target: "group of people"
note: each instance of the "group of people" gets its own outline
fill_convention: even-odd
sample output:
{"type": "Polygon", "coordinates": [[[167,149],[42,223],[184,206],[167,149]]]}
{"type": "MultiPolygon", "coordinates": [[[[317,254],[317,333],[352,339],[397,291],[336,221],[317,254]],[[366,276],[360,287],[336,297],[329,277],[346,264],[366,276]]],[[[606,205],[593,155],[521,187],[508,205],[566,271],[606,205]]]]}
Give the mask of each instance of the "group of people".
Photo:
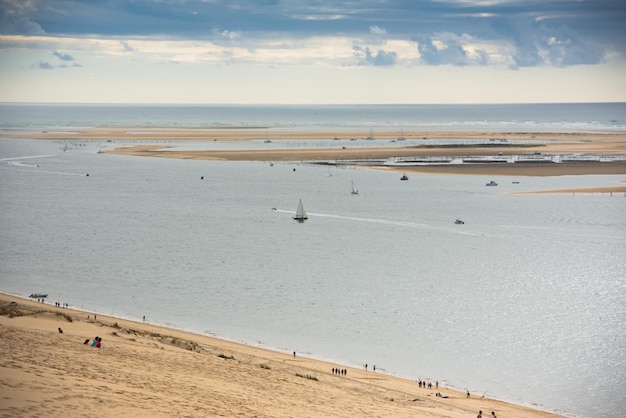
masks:
{"type": "MultiPolygon", "coordinates": [[[[483,418],[482,411],[483,410],[479,411],[478,416],[477,414],[477,418],[483,418]]],[[[497,417],[494,411],[491,412],[492,418],[497,418],[497,417]]]]}
{"type": "Polygon", "coordinates": [[[343,376],[347,375],[347,369],[332,368],[332,374],[335,375],[339,375],[343,376]]]}
{"type": "MultiPolygon", "coordinates": [[[[91,347],[102,348],[102,338],[97,336],[96,336],[90,345],[91,347]]],[[[89,343],[89,339],[86,339],[84,343],[84,345],[88,345],[89,343]]]]}
{"type": "Polygon", "coordinates": [[[67,303],[62,303],[62,304],[58,302],[55,302],[55,307],[59,308],[63,307],[61,308],[68,308],[69,306],[69,304],[67,303]]]}
{"type": "MultiPolygon", "coordinates": [[[[425,388],[432,389],[433,385],[433,383],[432,382],[422,381],[420,378],[418,381],[419,388],[425,388]]],[[[437,380],[435,383],[435,388],[438,389],[439,383],[437,380]]]]}

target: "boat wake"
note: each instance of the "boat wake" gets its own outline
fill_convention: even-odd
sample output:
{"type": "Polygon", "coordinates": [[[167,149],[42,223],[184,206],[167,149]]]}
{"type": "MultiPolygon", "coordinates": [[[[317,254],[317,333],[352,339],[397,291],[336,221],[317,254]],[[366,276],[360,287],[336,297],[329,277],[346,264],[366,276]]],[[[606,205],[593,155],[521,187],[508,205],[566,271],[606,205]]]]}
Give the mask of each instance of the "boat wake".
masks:
{"type": "MultiPolygon", "coordinates": [[[[378,218],[367,218],[332,214],[328,214],[307,212],[309,218],[314,217],[318,217],[329,218],[348,221],[369,223],[385,225],[390,225],[411,228],[447,232],[461,235],[476,236],[484,236],[485,234],[481,232],[475,232],[464,230],[460,230],[456,228],[420,223],[405,221],[400,221],[378,218]]],[[[287,210],[273,208],[272,210],[276,212],[295,214],[295,212],[287,210]]]]}
{"type": "Polygon", "coordinates": [[[0,161],[14,161],[27,159],[44,158],[53,157],[57,155],[55,154],[50,154],[48,155],[38,155],[32,156],[16,157],[4,158],[0,159],[0,161]]]}
{"type": "Polygon", "coordinates": [[[8,164],[14,166],[24,167],[28,167],[35,168],[40,166],[37,164],[29,164],[23,163],[19,161],[9,161],[8,164]]]}
{"type": "Polygon", "coordinates": [[[55,154],[50,154],[48,155],[38,155],[32,156],[18,157],[6,158],[0,159],[0,161],[6,162],[10,166],[23,168],[27,168],[26,170],[20,170],[23,172],[31,172],[38,173],[59,175],[80,176],[86,176],[86,173],[67,172],[63,172],[46,170],[32,170],[32,168],[38,168],[41,166],[38,164],[30,164],[20,161],[25,160],[40,158],[44,158],[55,157],[55,154]]]}

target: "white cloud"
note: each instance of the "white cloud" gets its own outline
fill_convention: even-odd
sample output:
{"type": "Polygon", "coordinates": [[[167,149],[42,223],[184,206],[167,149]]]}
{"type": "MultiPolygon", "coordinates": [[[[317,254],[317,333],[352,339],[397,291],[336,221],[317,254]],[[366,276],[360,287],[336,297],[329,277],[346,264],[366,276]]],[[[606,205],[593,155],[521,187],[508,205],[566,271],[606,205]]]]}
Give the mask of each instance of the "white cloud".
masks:
{"type": "Polygon", "coordinates": [[[381,28],[375,25],[369,27],[370,34],[377,35],[385,35],[387,34],[387,30],[383,28],[381,28]]]}

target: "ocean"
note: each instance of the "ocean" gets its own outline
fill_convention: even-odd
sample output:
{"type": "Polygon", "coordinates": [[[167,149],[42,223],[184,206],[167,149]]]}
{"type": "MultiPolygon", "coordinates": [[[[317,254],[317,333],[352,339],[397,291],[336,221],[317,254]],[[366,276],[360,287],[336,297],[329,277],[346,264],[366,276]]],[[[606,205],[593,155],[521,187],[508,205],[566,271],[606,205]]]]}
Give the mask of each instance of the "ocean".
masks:
{"type": "MultiPolygon", "coordinates": [[[[0,139],[0,289],[13,294],[49,293],[49,302],[68,303],[75,308],[149,322],[358,367],[366,363],[385,373],[412,379],[429,379],[462,390],[576,417],[620,417],[626,414],[623,389],[626,384],[626,197],[622,194],[580,194],[514,195],[509,192],[614,185],[624,180],[623,176],[497,177],[411,174],[409,182],[399,181],[399,173],[321,167],[308,164],[171,160],[98,154],[98,142],[69,147],[59,141],[0,139]],[[303,225],[291,219],[301,197],[310,218],[303,225]],[[484,187],[493,178],[499,187],[484,187]],[[465,225],[454,225],[455,218],[463,218],[465,225]],[[350,194],[352,181],[360,194],[350,194]]],[[[194,126],[217,125],[292,127],[296,129],[424,126],[448,130],[524,130],[585,131],[626,130],[625,104],[571,105],[550,105],[462,106],[418,106],[290,107],[0,105],[0,127],[4,132],[100,126],[194,126]],[[417,108],[429,118],[410,119],[417,108]]]]}
{"type": "Polygon", "coordinates": [[[431,130],[460,131],[535,132],[626,131],[626,103],[559,104],[425,105],[295,105],[272,106],[252,105],[114,105],[92,104],[5,104],[0,104],[0,129],[50,129],[101,126],[165,126],[172,127],[223,126],[289,128],[324,130],[338,130],[371,129],[427,131],[431,130]]]}

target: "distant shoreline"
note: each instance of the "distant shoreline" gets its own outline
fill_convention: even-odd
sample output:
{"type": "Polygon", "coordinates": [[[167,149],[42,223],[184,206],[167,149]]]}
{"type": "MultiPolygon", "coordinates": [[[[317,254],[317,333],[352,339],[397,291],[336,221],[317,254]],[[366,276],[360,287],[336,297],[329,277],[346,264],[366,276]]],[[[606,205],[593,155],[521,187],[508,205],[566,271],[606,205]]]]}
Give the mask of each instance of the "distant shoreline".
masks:
{"type": "MultiPolygon", "coordinates": [[[[626,133],[609,131],[599,132],[541,132],[411,131],[401,132],[405,141],[398,141],[399,132],[392,130],[376,132],[374,140],[365,140],[369,133],[362,130],[338,131],[252,127],[203,127],[177,128],[148,126],[144,127],[99,127],[65,130],[61,132],[52,131],[0,133],[0,137],[65,141],[101,141],[106,145],[105,153],[137,156],[205,160],[282,162],[326,162],[339,165],[357,165],[361,167],[409,173],[504,176],[614,175],[626,175],[626,158],[609,162],[603,162],[590,160],[557,162],[447,164],[414,164],[388,165],[375,162],[392,158],[471,157],[500,156],[504,159],[514,156],[539,154],[548,155],[562,154],[584,156],[626,157],[626,133]],[[260,143],[258,149],[238,150],[177,150],[173,145],[188,142],[241,141],[334,140],[338,141],[333,148],[280,149],[260,143]],[[449,140],[481,141],[481,144],[468,144],[450,145],[449,140]],[[390,141],[397,141],[393,146],[375,147],[384,141],[387,146],[390,141]],[[419,144],[427,138],[428,145],[419,144]]],[[[597,187],[555,192],[626,192],[626,185],[604,186],[597,187]]]]}

